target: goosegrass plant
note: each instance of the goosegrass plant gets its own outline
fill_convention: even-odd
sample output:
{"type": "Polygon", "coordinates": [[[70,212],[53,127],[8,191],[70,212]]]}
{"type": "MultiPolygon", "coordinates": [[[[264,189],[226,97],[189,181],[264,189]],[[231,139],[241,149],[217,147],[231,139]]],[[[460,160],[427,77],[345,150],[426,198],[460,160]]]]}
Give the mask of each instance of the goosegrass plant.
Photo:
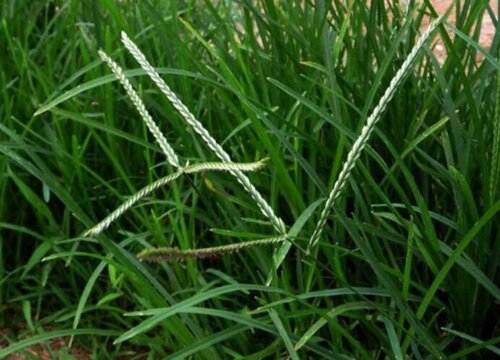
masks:
{"type": "MultiPolygon", "coordinates": [[[[158,188],[175,180],[181,175],[211,170],[228,171],[233,172],[256,200],[263,213],[269,216],[278,229],[283,231],[283,225],[273,212],[271,208],[243,174],[243,171],[254,171],[262,167],[263,162],[251,164],[232,164],[229,157],[187,109],[177,98],[164,83],[160,83],[172,102],[192,127],[198,130],[202,137],[226,163],[208,163],[181,167],[176,154],[153,120],[130,83],[125,76],[122,69],[101,50],[99,54],[102,60],[106,62],[123,85],[138,111],[159,144],[169,163],[173,166],[180,169],[175,173],[151,184],[140,191],[100,223],[85,233],[84,236],[98,235],[122,214],[137,202],[158,188]]],[[[146,61],[143,55],[128,38],[123,32],[123,41],[140,61],[148,74],[154,74],[159,80],[159,76],[146,61]]]]}
{"type": "Polygon", "coordinates": [[[364,2],[262,2],[94,2],[3,2],[1,41],[8,56],[0,56],[2,92],[0,134],[0,217],[1,329],[10,328],[1,341],[9,346],[0,350],[1,357],[59,336],[74,336],[73,347],[83,346],[97,358],[142,355],[159,358],[395,358],[484,358],[498,355],[499,244],[496,140],[498,132],[498,31],[489,49],[480,48],[478,25],[484,16],[499,24],[487,1],[454,2],[457,20],[453,27],[444,20],[438,30],[448,57],[438,60],[428,46],[394,93],[350,175],[310,256],[306,252],[324,205],[364,125],[417,42],[427,17],[438,18],[431,3],[364,2]],[[183,116],[151,84],[142,68],[130,68],[128,55],[117,46],[120,30],[132,35],[143,53],[161,67],[154,69],[231,158],[246,163],[269,157],[266,168],[246,175],[284,224],[289,241],[285,241],[242,186],[222,170],[187,174],[143,197],[100,236],[80,237],[131,195],[180,169],[216,160],[201,138],[187,127],[183,116]],[[128,69],[124,71],[174,151],[180,155],[180,168],[167,162],[161,147],[150,142],[147,128],[95,55],[100,48],[128,69]],[[159,248],[171,248],[163,257],[181,261],[147,263],[133,254],[150,256],[159,248]],[[211,257],[211,249],[230,245],[227,256],[211,257]],[[254,246],[255,240],[265,239],[275,248],[254,246]],[[37,23],[26,27],[26,15],[36,15],[37,23]],[[250,247],[234,253],[234,247],[246,243],[250,247]],[[203,259],[193,261],[195,250],[203,259]]]}

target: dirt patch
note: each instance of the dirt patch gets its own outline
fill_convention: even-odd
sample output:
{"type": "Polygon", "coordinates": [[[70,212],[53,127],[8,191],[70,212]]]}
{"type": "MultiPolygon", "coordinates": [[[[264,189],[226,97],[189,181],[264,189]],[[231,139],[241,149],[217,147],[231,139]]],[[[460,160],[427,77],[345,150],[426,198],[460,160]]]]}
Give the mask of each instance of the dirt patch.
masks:
{"type": "MultiPolygon", "coordinates": [[[[491,45],[496,31],[493,20],[488,12],[486,12],[483,17],[481,26],[481,30],[479,40],[479,45],[485,49],[489,49],[491,45]]],[[[431,2],[439,15],[445,14],[454,1],[451,0],[435,0],[431,2]]],[[[440,62],[444,61],[447,55],[445,47],[441,38],[438,38],[434,45],[434,51],[440,62]]],[[[489,3],[497,19],[498,17],[498,0],[490,0],[489,3]]],[[[449,23],[454,25],[456,22],[456,12],[453,10],[447,20],[449,23]]],[[[479,63],[483,60],[484,56],[479,53],[476,59],[479,63]]],[[[450,29],[448,32],[452,40],[455,36],[454,34],[450,29]]],[[[423,27],[424,29],[428,23],[424,23],[423,27]]]]}
{"type": "MultiPolygon", "coordinates": [[[[58,359],[63,357],[63,355],[70,355],[76,359],[81,360],[91,360],[92,358],[91,354],[83,349],[75,347],[76,348],[68,348],[69,337],[60,337],[43,344],[35,344],[24,349],[24,352],[30,354],[32,359],[33,358],[44,360],[58,359]]],[[[12,334],[8,329],[0,329],[0,351],[10,345],[9,342],[5,340],[9,334],[11,338],[17,338],[16,334],[12,334]]],[[[21,353],[14,353],[6,357],[5,360],[25,360],[28,358],[21,353]]],[[[27,325],[22,323],[15,327],[16,333],[20,333],[24,332],[27,325]]],[[[51,329],[47,329],[48,332],[51,329]]]]}

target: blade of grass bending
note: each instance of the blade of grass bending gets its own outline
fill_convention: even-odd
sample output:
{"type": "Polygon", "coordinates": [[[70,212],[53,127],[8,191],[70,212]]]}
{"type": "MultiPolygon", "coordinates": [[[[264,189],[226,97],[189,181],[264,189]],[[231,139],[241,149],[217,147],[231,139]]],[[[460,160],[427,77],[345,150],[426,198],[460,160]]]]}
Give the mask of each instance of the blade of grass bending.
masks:
{"type": "MultiPolygon", "coordinates": [[[[290,229],[288,233],[288,237],[293,240],[300,232],[306,223],[321,203],[321,198],[311,204],[298,218],[295,223],[290,229]]],[[[269,285],[271,284],[273,278],[273,274],[277,271],[279,267],[283,262],[292,246],[292,241],[286,241],[273,253],[273,268],[269,272],[266,280],[266,284],[269,285]]]]}
{"type": "Polygon", "coordinates": [[[404,360],[404,358],[401,347],[400,342],[397,335],[393,324],[390,319],[384,316],[383,320],[391,347],[393,355],[395,360],[404,360]]]}
{"type": "Polygon", "coordinates": [[[130,316],[152,316],[137,325],[127,331],[118,337],[113,344],[117,344],[132,338],[147,331],[153,327],[164,321],[168,318],[181,312],[186,309],[208,300],[213,299],[225,294],[236,292],[242,292],[247,290],[264,291],[270,292],[279,291],[277,289],[259,285],[235,284],[237,285],[227,285],[209,290],[205,292],[198,293],[187,299],[174,304],[165,308],[150,309],[142,311],[124,314],[130,316]]]}
{"type": "MultiPolygon", "coordinates": [[[[494,297],[498,300],[500,300],[500,288],[478,267],[474,261],[469,258],[465,256],[461,255],[457,260],[456,264],[460,267],[470,275],[494,297]]],[[[453,249],[446,244],[441,242],[440,247],[442,253],[449,257],[453,254],[453,249]]]]}
{"type": "Polygon", "coordinates": [[[79,329],[73,330],[69,329],[57,330],[39,335],[34,336],[14,343],[0,350],[0,358],[5,358],[9,355],[13,353],[17,352],[27,347],[38,344],[57,338],[69,336],[87,335],[98,336],[113,336],[118,334],[120,332],[113,330],[106,330],[93,328],[91,329],[79,329]]]}
{"type": "MultiPolygon", "coordinates": [[[[410,339],[421,344],[428,349],[434,358],[440,359],[445,358],[435,339],[414,312],[402,295],[399,287],[384,269],[381,265],[375,253],[362,228],[357,220],[349,222],[344,214],[339,214],[339,220],[346,229],[356,245],[361,251],[383,287],[390,293],[393,300],[406,320],[411,326],[409,330],[407,339],[410,339]]],[[[403,353],[405,353],[407,348],[403,345],[403,353]]],[[[390,315],[385,317],[391,319],[390,315]]]]}
{"type": "Polygon", "coordinates": [[[251,163],[236,163],[210,162],[191,165],[181,168],[176,172],[166,176],[141,189],[111,213],[103,220],[83,234],[84,237],[96,236],[106,229],[117,219],[122,215],[136,203],[159,188],[174,181],[184,174],[190,174],[205,171],[233,171],[236,169],[241,172],[246,171],[256,171],[264,167],[268,159],[266,158],[259,161],[251,163]]]}
{"type": "Polygon", "coordinates": [[[327,200],[316,227],[310,239],[308,246],[308,253],[310,254],[312,250],[317,244],[325,226],[331,210],[334,205],[336,200],[341,194],[354,167],[356,162],[367,143],[369,138],[387,105],[394,95],[399,86],[426,42],[434,30],[440,22],[441,18],[439,18],[429,25],[429,26],[412,50],[392,80],[389,86],[372,113],[368,118],[359,135],[348,154],[341,171],[327,200]]]}
{"type": "MultiPolygon", "coordinates": [[[[174,298],[170,293],[151,271],[132,254],[120,245],[112,241],[103,236],[100,240],[103,244],[113,255],[117,262],[123,265],[123,270],[133,272],[129,277],[132,285],[139,296],[149,299],[151,306],[173,306],[177,303],[174,298]]],[[[168,332],[170,332],[180,344],[191,344],[196,338],[201,336],[202,331],[193,319],[180,313],[180,317],[174,316],[170,318],[168,323],[164,325],[168,332]]]]}
{"type": "Polygon", "coordinates": [[[500,71],[500,61],[496,60],[491,54],[490,52],[485,49],[482,48],[477,42],[472,39],[467,35],[451,24],[447,23],[446,26],[453,30],[453,32],[482,54],[489,63],[499,71],[500,71]]]}
{"type": "MultiPolygon", "coordinates": [[[[113,257],[110,253],[105,259],[103,259],[92,273],[87,282],[83,290],[77,305],[77,307],[75,312],[72,326],[73,330],[77,329],[82,315],[86,305],[91,292],[97,280],[101,273],[109,263],[108,261],[113,257]]],[[[132,237],[121,242],[119,246],[124,246],[133,241],[132,237]]],[[[74,335],[72,335],[69,342],[70,348],[74,339],[74,335]]]]}
{"type": "Polygon", "coordinates": [[[270,317],[274,324],[279,334],[282,339],[285,346],[289,354],[291,359],[295,360],[299,360],[299,356],[294,348],[290,338],[282,322],[277,313],[274,309],[270,309],[269,312],[270,317]]]}
{"type": "Polygon", "coordinates": [[[460,242],[441,269],[434,280],[424,298],[416,314],[419,319],[423,318],[427,309],[435,294],[453,266],[459,259],[461,254],[465,251],[466,247],[471,243],[480,231],[491,219],[495,217],[500,210],[500,200],[492,205],[469,231],[460,242]]]}
{"type": "MultiPolygon", "coordinates": [[[[80,94],[100,86],[117,81],[115,74],[110,74],[82,83],[58,96],[40,107],[33,115],[35,117],[40,115],[48,111],[54,111],[58,105],[80,94]]],[[[167,68],[157,68],[156,71],[161,74],[177,75],[180,76],[189,77],[211,83],[214,81],[195,73],[183,70],[167,68]]],[[[124,73],[127,78],[145,75],[144,69],[132,69],[130,70],[125,70],[124,73]]],[[[60,88],[64,88],[67,84],[63,84],[60,88]]]]}
{"type": "MultiPolygon", "coordinates": [[[[87,282],[83,290],[78,303],[73,321],[72,327],[75,331],[77,329],[82,315],[91,292],[97,280],[101,273],[106,267],[109,264],[103,260],[101,262],[92,273],[87,282]]],[[[69,342],[69,347],[71,347],[74,339],[74,335],[71,335],[69,342]]]]}
{"type": "MultiPolygon", "coordinates": [[[[387,290],[378,288],[358,287],[349,288],[345,287],[343,288],[339,288],[326,290],[314,291],[293,296],[268,303],[257,308],[256,312],[264,311],[269,308],[297,301],[302,302],[311,299],[319,299],[329,297],[338,297],[350,295],[358,295],[362,297],[375,296],[373,297],[389,298],[393,295],[387,290]]],[[[406,301],[419,301],[421,299],[410,295],[406,301]]]]}
{"type": "MultiPolygon", "coordinates": [[[[490,347],[495,347],[493,348],[498,349],[498,347],[493,346],[500,343],[500,336],[497,337],[493,338],[486,341],[482,341],[474,345],[464,349],[449,356],[448,359],[451,360],[460,359],[464,359],[468,358],[466,356],[473,353],[477,352],[485,348],[490,349],[491,351],[490,347]]],[[[441,329],[446,330],[446,327],[441,329]]]]}
{"type": "MultiPolygon", "coordinates": [[[[454,264],[458,261],[461,255],[465,250],[467,246],[471,243],[480,231],[500,210],[500,200],[499,200],[489,208],[486,212],[475,224],[458,244],[456,248],[450,256],[436,276],[429,289],[422,300],[416,314],[417,319],[422,319],[435,296],[437,291],[449,273],[454,264]]],[[[410,345],[410,340],[408,336],[403,344],[403,352],[410,345]]]]}
{"type": "Polygon", "coordinates": [[[198,353],[201,351],[221,342],[227,339],[233,338],[236,335],[247,330],[248,330],[248,326],[238,324],[212,334],[193,343],[181,350],[171,355],[166,358],[168,360],[182,360],[188,358],[192,358],[191,355],[198,353]]]}
{"type": "MultiPolygon", "coordinates": [[[[228,154],[216,141],[190,111],[180,100],[176,95],[159,75],[147,60],[144,55],[123,31],[122,33],[122,42],[131,54],[176,109],[180,113],[184,119],[205,142],[210,149],[223,161],[228,162],[233,162],[228,154]]],[[[283,221],[275,214],[272,208],[253,185],[245,174],[238,170],[233,170],[232,173],[256,202],[262,212],[271,222],[275,228],[280,234],[284,235],[286,231],[283,221]]]]}
{"type": "MultiPolygon", "coordinates": [[[[441,329],[449,333],[466,340],[478,345],[482,345],[486,343],[486,341],[484,341],[476,337],[470,335],[463,332],[451,329],[446,327],[442,327],[441,329]]],[[[495,353],[495,354],[500,356],[500,348],[497,347],[492,345],[484,345],[484,349],[485,348],[495,353]]],[[[497,338],[490,339],[490,341],[492,340],[496,342],[500,342],[500,337],[495,337],[497,338]]]]}
{"type": "Polygon", "coordinates": [[[337,317],[343,314],[351,311],[362,310],[369,310],[373,309],[373,306],[363,301],[354,302],[343,304],[329,311],[322,317],[313,324],[302,336],[296,343],[294,349],[297,351],[306,345],[317,332],[325,325],[330,321],[334,321],[337,317]]]}
{"type": "MultiPolygon", "coordinates": [[[[245,326],[247,331],[257,329],[276,336],[278,333],[276,329],[268,323],[269,321],[267,317],[254,318],[250,315],[244,315],[224,310],[213,309],[200,307],[191,307],[180,311],[181,313],[194,314],[215,317],[222,318],[236,323],[245,326]]],[[[313,352],[328,359],[333,358],[337,358],[338,354],[333,353],[317,344],[306,344],[304,347],[308,350],[313,352]]],[[[178,358],[182,355],[187,355],[184,349],[172,355],[172,358],[178,358]]],[[[290,337],[292,341],[296,340],[296,336],[291,333],[290,337]]],[[[189,350],[190,354],[191,350],[189,350]]]]}

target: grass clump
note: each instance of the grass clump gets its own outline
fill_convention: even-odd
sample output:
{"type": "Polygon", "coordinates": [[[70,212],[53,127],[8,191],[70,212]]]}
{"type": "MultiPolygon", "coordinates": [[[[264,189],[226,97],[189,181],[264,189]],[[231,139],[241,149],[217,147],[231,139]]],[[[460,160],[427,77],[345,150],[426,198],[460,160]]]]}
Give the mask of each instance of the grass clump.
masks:
{"type": "Polygon", "coordinates": [[[2,29],[0,40],[8,56],[0,57],[3,97],[0,128],[0,298],[3,341],[0,357],[63,335],[98,357],[147,356],[154,358],[381,358],[482,358],[498,356],[499,246],[498,135],[498,31],[489,50],[479,47],[480,24],[484,16],[499,24],[487,1],[455,3],[456,21],[452,27],[445,16],[436,29],[449,56],[438,60],[424,34],[428,18],[438,17],[431,3],[363,2],[292,1],[281,4],[264,0],[251,2],[96,2],[92,6],[78,2],[6,2],[1,4],[2,29]],[[121,40],[140,66],[136,69],[117,44],[122,30],[121,40]],[[111,76],[96,58],[97,50],[115,73],[111,76]],[[112,84],[118,78],[131,102],[112,84]],[[37,19],[26,27],[26,13],[37,19]],[[8,327],[15,322],[26,324],[24,328],[8,327]]]}

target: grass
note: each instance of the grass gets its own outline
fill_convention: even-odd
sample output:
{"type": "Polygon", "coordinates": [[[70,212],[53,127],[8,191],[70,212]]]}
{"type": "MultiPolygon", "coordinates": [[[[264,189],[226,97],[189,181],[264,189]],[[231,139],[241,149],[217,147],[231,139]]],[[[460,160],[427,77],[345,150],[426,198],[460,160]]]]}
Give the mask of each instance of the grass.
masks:
{"type": "Polygon", "coordinates": [[[234,2],[181,2],[175,1],[117,2],[7,1],[0,3],[2,57],[0,117],[0,327],[2,331],[0,358],[63,335],[98,358],[132,357],[217,359],[312,358],[416,358],[493,358],[500,354],[499,289],[500,230],[499,147],[500,122],[498,30],[489,50],[478,47],[478,26],[483,16],[493,16],[487,1],[456,2],[457,20],[453,28],[444,20],[437,30],[449,55],[441,64],[427,45],[393,94],[349,174],[316,243],[310,243],[326,202],[361,131],[419,38],[424,20],[438,17],[429,1],[402,6],[397,2],[373,1],[369,9],[364,2],[289,1],[283,4],[262,0],[234,2]],[[128,34],[179,100],[226,152],[225,162],[251,163],[269,157],[266,167],[248,175],[211,171],[183,173],[178,165],[216,162],[213,144],[208,146],[185,122],[184,118],[129,55],[119,40],[121,30],[128,34]],[[121,87],[98,57],[99,48],[120,65],[177,158],[167,158],[121,87]],[[142,198],[103,233],[90,238],[81,236],[136,192],[179,171],[179,178],[142,198]],[[135,254],[152,255],[150,248],[171,248],[165,257],[187,260],[152,263],[140,261],[135,254]],[[217,251],[230,243],[229,254],[193,261],[193,250],[217,251]],[[272,245],[232,251],[241,244],[263,238],[272,245]],[[267,206],[246,191],[252,186],[267,206]],[[283,229],[289,241],[275,244],[283,229]]]}

